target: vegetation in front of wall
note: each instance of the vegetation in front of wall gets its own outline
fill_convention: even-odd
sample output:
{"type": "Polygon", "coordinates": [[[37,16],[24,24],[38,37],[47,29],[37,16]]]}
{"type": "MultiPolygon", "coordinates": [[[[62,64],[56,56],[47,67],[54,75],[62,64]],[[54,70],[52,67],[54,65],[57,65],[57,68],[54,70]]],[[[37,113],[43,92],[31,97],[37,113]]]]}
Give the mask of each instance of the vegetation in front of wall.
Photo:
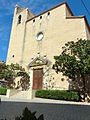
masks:
{"type": "Polygon", "coordinates": [[[0,95],[6,95],[7,89],[5,88],[0,88],[0,95]]]}
{"type": "Polygon", "coordinates": [[[17,88],[22,87],[23,90],[25,90],[29,88],[29,76],[27,72],[26,72],[24,68],[23,69],[21,65],[20,67],[20,65],[16,63],[17,64],[10,63],[12,64],[8,65],[5,63],[1,63],[0,66],[0,80],[4,81],[3,80],[5,81],[5,86],[8,88],[14,88],[15,86],[15,78],[20,77],[20,86],[17,86],[19,87],[17,88]]]}
{"type": "MultiPolygon", "coordinates": [[[[43,114],[41,115],[37,118],[35,114],[36,114],[36,112],[32,112],[26,107],[23,111],[22,115],[20,116],[15,117],[15,120],[44,120],[43,114]]],[[[6,119],[0,119],[3,120],[8,120],[6,119]]]]}
{"type": "Polygon", "coordinates": [[[35,94],[36,97],[50,99],[60,100],[73,101],[79,101],[80,100],[78,92],[73,91],[61,90],[37,90],[35,94]]]}
{"type": "MultiPolygon", "coordinates": [[[[55,62],[53,66],[53,68],[56,72],[57,73],[62,72],[64,76],[68,77],[71,80],[72,80],[72,84],[71,88],[76,89],[78,89],[79,92],[82,100],[86,101],[87,98],[87,101],[90,101],[90,91],[89,87],[90,81],[90,40],[83,40],[81,39],[76,42],[72,41],[66,43],[65,46],[62,47],[62,53],[58,56],[54,56],[55,62]]],[[[71,81],[70,82],[69,80],[70,84],[71,84],[71,81]]]]}

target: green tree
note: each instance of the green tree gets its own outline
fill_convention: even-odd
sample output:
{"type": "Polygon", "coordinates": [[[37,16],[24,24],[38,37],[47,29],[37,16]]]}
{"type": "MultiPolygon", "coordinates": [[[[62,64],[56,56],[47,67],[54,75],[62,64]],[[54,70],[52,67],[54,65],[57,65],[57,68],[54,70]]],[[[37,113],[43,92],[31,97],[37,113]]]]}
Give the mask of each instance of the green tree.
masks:
{"type": "Polygon", "coordinates": [[[26,72],[24,68],[23,69],[21,65],[20,67],[20,65],[16,63],[17,64],[13,64],[13,63],[9,65],[4,64],[6,63],[1,63],[0,66],[0,79],[3,80],[3,78],[6,82],[6,86],[10,88],[14,88],[13,87],[15,84],[15,78],[19,76],[21,76],[21,79],[20,80],[22,89],[24,90],[28,89],[29,85],[29,76],[27,72],[26,72]]]}
{"type": "Polygon", "coordinates": [[[13,75],[12,70],[8,69],[8,66],[3,62],[1,63],[0,64],[0,80],[5,80],[7,82],[7,86],[9,83],[10,88],[12,83],[13,85],[13,75]]]}
{"type": "Polygon", "coordinates": [[[90,78],[90,40],[83,40],[81,39],[76,42],[73,41],[66,43],[64,47],[62,47],[62,53],[58,56],[54,56],[55,62],[54,66],[53,64],[53,70],[54,68],[57,73],[60,72],[64,73],[62,74],[73,80],[76,80],[79,76],[81,80],[82,80],[83,84],[82,92],[84,97],[83,99],[85,100],[86,95],[87,97],[86,90],[86,77],[89,76],[90,78]]]}
{"type": "Polygon", "coordinates": [[[17,74],[17,76],[21,76],[20,82],[21,84],[22,90],[27,90],[28,89],[30,85],[29,82],[29,78],[30,78],[28,74],[29,73],[27,73],[24,71],[19,71],[17,74]]]}

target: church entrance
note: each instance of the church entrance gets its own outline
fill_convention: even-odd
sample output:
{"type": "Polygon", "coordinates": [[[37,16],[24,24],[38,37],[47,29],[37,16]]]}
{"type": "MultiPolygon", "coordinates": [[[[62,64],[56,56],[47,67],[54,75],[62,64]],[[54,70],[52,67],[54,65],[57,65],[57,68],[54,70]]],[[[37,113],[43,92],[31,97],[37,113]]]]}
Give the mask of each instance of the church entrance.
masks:
{"type": "Polygon", "coordinates": [[[33,90],[35,90],[42,89],[42,85],[43,75],[43,68],[39,68],[41,69],[34,69],[33,72],[33,90]]]}

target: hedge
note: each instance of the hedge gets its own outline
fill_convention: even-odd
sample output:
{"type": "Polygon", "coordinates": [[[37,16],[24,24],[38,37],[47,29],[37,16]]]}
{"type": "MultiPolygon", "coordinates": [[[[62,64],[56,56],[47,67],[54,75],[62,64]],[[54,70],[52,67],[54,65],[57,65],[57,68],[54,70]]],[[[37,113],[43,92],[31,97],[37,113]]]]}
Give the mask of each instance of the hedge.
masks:
{"type": "Polygon", "coordinates": [[[5,88],[0,88],[0,95],[6,95],[7,89],[5,88]]]}
{"type": "Polygon", "coordinates": [[[73,91],[59,90],[37,90],[35,94],[36,97],[44,98],[49,99],[64,100],[71,101],[79,101],[79,96],[78,92],[73,91]]]}

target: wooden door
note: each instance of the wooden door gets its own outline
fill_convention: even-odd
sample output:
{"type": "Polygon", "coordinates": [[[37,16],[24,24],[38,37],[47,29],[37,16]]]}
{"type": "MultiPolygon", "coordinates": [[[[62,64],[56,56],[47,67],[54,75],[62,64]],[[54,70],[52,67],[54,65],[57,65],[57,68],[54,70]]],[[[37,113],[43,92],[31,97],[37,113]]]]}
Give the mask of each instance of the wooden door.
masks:
{"type": "Polygon", "coordinates": [[[33,72],[33,89],[35,90],[42,89],[42,85],[43,75],[43,69],[34,69],[33,72]]]}

